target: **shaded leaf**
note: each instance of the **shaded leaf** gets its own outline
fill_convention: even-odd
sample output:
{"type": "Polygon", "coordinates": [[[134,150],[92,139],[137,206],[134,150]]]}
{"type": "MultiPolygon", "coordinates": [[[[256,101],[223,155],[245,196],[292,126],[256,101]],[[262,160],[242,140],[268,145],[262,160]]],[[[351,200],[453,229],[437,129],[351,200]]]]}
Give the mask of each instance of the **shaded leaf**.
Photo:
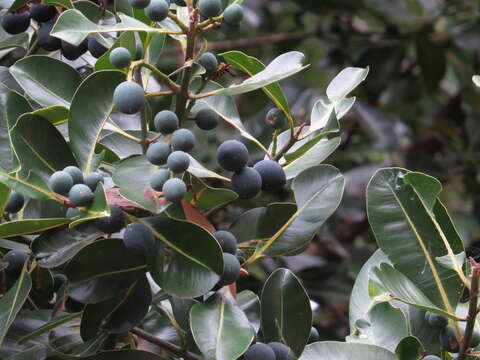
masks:
{"type": "Polygon", "coordinates": [[[0,224],[0,237],[7,237],[5,238],[16,236],[35,233],[42,232],[46,230],[58,227],[66,224],[70,222],[70,219],[60,218],[45,218],[43,219],[35,219],[19,220],[7,222],[0,224]]]}
{"type": "Polygon", "coordinates": [[[333,359],[340,360],[364,359],[373,360],[398,360],[395,355],[386,349],[378,346],[366,344],[347,343],[339,342],[317,342],[307,346],[298,360],[329,360],[333,359]]]}

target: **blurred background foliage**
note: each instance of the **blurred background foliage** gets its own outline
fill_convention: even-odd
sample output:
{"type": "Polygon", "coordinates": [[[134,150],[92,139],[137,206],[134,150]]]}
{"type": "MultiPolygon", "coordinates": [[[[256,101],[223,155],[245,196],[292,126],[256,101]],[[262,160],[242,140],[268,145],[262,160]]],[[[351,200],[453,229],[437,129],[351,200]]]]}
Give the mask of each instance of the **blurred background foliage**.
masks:
{"type": "MultiPolygon", "coordinates": [[[[305,53],[310,68],[282,83],[297,125],[308,122],[313,103],[324,95],[327,84],[343,68],[349,66],[371,67],[369,77],[355,92],[358,101],[342,122],[340,149],[325,162],[335,165],[347,176],[347,188],[341,206],[304,253],[291,257],[264,260],[250,268],[250,276],[241,278],[239,287],[258,291],[268,275],[279,266],[288,267],[304,280],[315,309],[314,324],[319,330],[322,339],[343,339],[348,333],[348,300],[354,280],[360,268],[377,247],[368,224],[365,208],[365,188],[373,173],[381,167],[396,166],[424,172],[440,179],[446,189],[442,195],[472,256],[480,254],[480,233],[477,220],[480,216],[480,179],[478,175],[480,143],[480,94],[471,81],[472,75],[480,72],[480,0],[245,0],[246,18],[240,30],[233,34],[227,29],[212,33],[209,39],[209,49],[219,54],[233,49],[242,51],[267,63],[281,53],[296,50],[305,53]]],[[[243,121],[251,133],[268,146],[272,135],[264,121],[266,113],[273,105],[262,91],[238,98],[238,107],[243,121]]],[[[210,214],[215,226],[225,229],[246,209],[276,201],[292,201],[290,192],[282,191],[245,202],[239,201],[210,214]]],[[[215,152],[219,142],[232,136],[232,129],[226,126],[213,135],[200,140],[203,150],[200,160],[211,169],[216,167],[215,152]]],[[[166,48],[157,61],[163,71],[176,69],[181,53],[175,42],[169,39],[166,48]]],[[[0,52],[0,65],[9,66],[20,56],[23,49],[0,52]]],[[[169,107],[168,98],[153,105],[153,110],[169,107]]],[[[239,81],[226,73],[223,81],[239,81]]],[[[244,76],[234,69],[233,73],[244,76]]]]}

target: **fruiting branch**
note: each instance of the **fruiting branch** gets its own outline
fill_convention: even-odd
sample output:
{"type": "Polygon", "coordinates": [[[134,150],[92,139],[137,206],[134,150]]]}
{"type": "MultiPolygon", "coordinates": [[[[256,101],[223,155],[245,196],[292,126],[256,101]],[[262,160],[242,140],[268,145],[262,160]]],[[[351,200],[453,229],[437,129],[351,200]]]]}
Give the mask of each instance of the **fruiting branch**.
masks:
{"type": "Polygon", "coordinates": [[[139,328],[133,328],[130,332],[147,341],[171,352],[176,355],[183,357],[184,359],[197,360],[203,360],[203,358],[193,353],[183,349],[180,347],[162,339],[155,336],[139,328]]]}
{"type": "Polygon", "coordinates": [[[181,29],[185,34],[188,33],[188,27],[179,19],[177,15],[176,15],[171,12],[168,13],[168,18],[169,18],[175,22],[181,29]]]}
{"type": "Polygon", "coordinates": [[[157,77],[167,85],[174,94],[178,94],[180,91],[180,86],[172,80],[169,77],[154,66],[144,61],[140,61],[132,63],[132,67],[144,67],[148,69],[154,73],[157,77]]]}
{"type": "Polygon", "coordinates": [[[459,355],[457,360],[462,360],[466,359],[469,355],[469,351],[471,343],[475,325],[476,318],[478,313],[478,296],[480,273],[480,265],[472,258],[470,258],[470,261],[472,269],[472,273],[470,294],[469,309],[467,317],[467,323],[464,336],[461,345],[459,355]]]}

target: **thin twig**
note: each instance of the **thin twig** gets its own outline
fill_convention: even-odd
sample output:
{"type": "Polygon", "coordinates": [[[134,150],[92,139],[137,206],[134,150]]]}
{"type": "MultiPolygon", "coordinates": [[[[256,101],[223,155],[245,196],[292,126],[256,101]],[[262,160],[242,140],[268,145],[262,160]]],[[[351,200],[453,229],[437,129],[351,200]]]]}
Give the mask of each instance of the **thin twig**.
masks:
{"type": "Polygon", "coordinates": [[[469,311],[467,317],[467,322],[465,330],[464,336],[461,343],[460,350],[457,360],[463,360],[468,357],[476,319],[478,312],[477,306],[478,302],[478,296],[480,273],[480,265],[472,258],[470,258],[470,261],[472,269],[471,287],[470,292],[469,311]]]}
{"type": "Polygon", "coordinates": [[[184,359],[197,360],[203,360],[202,357],[189,351],[184,350],[178,346],[144,331],[145,330],[135,327],[130,332],[147,341],[167,350],[176,355],[183,357],[184,359]]]}

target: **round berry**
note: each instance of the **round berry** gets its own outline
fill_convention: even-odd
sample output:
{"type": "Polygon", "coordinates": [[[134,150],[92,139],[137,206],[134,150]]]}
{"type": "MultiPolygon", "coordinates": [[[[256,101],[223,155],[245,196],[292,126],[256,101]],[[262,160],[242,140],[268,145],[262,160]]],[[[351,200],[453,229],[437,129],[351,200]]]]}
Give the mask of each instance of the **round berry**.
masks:
{"type": "Polygon", "coordinates": [[[433,327],[438,329],[442,329],[446,327],[448,324],[448,318],[439,314],[428,312],[425,313],[425,318],[428,323],[433,327]]]}
{"type": "Polygon", "coordinates": [[[120,207],[114,205],[110,205],[110,216],[102,218],[98,218],[96,221],[96,225],[99,230],[107,234],[112,234],[121,231],[125,225],[125,215],[120,207]]]}
{"type": "Polygon", "coordinates": [[[219,116],[216,112],[211,109],[207,108],[203,108],[205,109],[202,109],[196,114],[195,121],[198,127],[203,130],[212,130],[218,126],[219,120],[219,116]]]}
{"type": "Polygon", "coordinates": [[[286,119],[284,114],[280,109],[276,108],[271,108],[267,114],[266,119],[266,123],[274,129],[281,129],[285,127],[286,123],[286,119]]]}
{"type": "Polygon", "coordinates": [[[88,50],[94,58],[99,58],[103,55],[108,51],[108,48],[103,45],[99,42],[92,36],[91,35],[88,39],[88,45],[87,43],[88,50]]]}
{"type": "Polygon", "coordinates": [[[229,24],[233,25],[237,25],[243,20],[244,14],[243,7],[238,4],[232,4],[227,7],[224,12],[224,20],[229,24]]]}
{"type": "Polygon", "coordinates": [[[19,250],[10,250],[3,256],[3,261],[8,262],[8,265],[5,271],[8,276],[15,278],[19,276],[21,272],[26,261],[28,260],[29,256],[25,251],[19,250]]]}
{"type": "Polygon", "coordinates": [[[82,55],[88,50],[88,42],[86,38],[84,41],[77,46],[69,43],[63,40],[61,41],[61,45],[62,55],[67,59],[72,61],[77,59],[82,55]]]}
{"type": "Polygon", "coordinates": [[[146,15],[150,20],[158,22],[162,21],[167,18],[168,13],[170,4],[165,0],[151,0],[149,5],[146,7],[145,12],[146,15]]]}
{"type": "Polygon", "coordinates": [[[222,11],[222,4],[221,0],[199,0],[198,5],[199,10],[202,17],[207,18],[216,17],[220,15],[222,11]]]}
{"type": "Polygon", "coordinates": [[[51,23],[46,23],[41,25],[37,33],[37,37],[38,45],[43,49],[49,51],[55,51],[61,49],[61,40],[57,38],[50,35],[50,33],[53,27],[54,23],[50,22],[51,23]]]}
{"type": "Polygon", "coordinates": [[[263,343],[257,343],[249,347],[249,349],[245,352],[244,356],[244,360],[276,360],[275,358],[275,354],[271,348],[267,345],[263,343]]]}
{"type": "Polygon", "coordinates": [[[270,346],[274,352],[276,356],[276,360],[293,360],[293,354],[289,347],[279,342],[271,342],[267,344],[270,346]]]}
{"type": "Polygon", "coordinates": [[[63,171],[68,173],[72,178],[74,186],[76,184],[80,184],[84,182],[83,175],[82,171],[77,167],[75,166],[68,166],[64,168],[63,171]]]}
{"type": "Polygon", "coordinates": [[[154,165],[160,166],[165,164],[171,152],[169,145],[166,144],[161,142],[156,142],[158,143],[151,144],[148,149],[146,153],[146,156],[149,162],[154,165]]]}
{"type": "Polygon", "coordinates": [[[229,253],[224,253],[223,255],[224,267],[222,276],[218,284],[223,287],[231,284],[237,281],[240,275],[241,266],[239,260],[233,255],[229,253]]]}
{"type": "Polygon", "coordinates": [[[156,114],[154,121],[155,127],[157,131],[165,135],[173,133],[177,129],[179,125],[179,120],[177,115],[173,112],[168,110],[164,110],[156,114]]]}
{"type": "Polygon", "coordinates": [[[67,194],[73,185],[73,180],[71,176],[68,172],[64,171],[57,171],[50,176],[48,183],[53,192],[64,195],[67,194]]]}
{"type": "Polygon", "coordinates": [[[205,75],[209,77],[213,76],[215,74],[219,64],[217,59],[215,55],[209,52],[207,52],[201,56],[198,61],[200,65],[204,67],[206,71],[205,75]]]}
{"type": "Polygon", "coordinates": [[[251,168],[245,168],[233,174],[231,181],[233,190],[238,194],[240,198],[245,199],[249,199],[254,197],[258,194],[261,189],[262,185],[262,180],[260,175],[255,169],[251,168]]]}
{"type": "Polygon", "coordinates": [[[139,9],[143,9],[147,7],[149,5],[150,1],[151,0],[128,0],[129,4],[134,8],[139,9]]]}
{"type": "Polygon", "coordinates": [[[194,148],[195,144],[195,137],[193,133],[189,130],[187,129],[180,129],[175,131],[172,135],[171,142],[171,144],[174,150],[178,150],[183,151],[188,153],[189,152],[194,148]]]}
{"type": "Polygon", "coordinates": [[[170,178],[170,172],[166,169],[160,169],[151,174],[149,182],[150,182],[150,186],[156,191],[162,191],[164,183],[170,178]]]}
{"type": "Polygon", "coordinates": [[[217,160],[220,166],[224,169],[230,171],[239,171],[245,167],[248,161],[249,155],[248,150],[244,144],[236,140],[227,140],[220,145],[217,150],[217,160]]]}
{"type": "Polygon", "coordinates": [[[459,344],[456,338],[455,333],[455,332],[452,326],[448,326],[444,328],[444,329],[441,333],[441,341],[443,349],[446,351],[454,353],[458,353],[459,349],[459,344]]]}
{"type": "Polygon", "coordinates": [[[113,96],[113,102],[120,112],[127,114],[133,114],[137,112],[144,106],[145,102],[145,96],[144,89],[140,85],[135,82],[129,81],[125,81],[118,85],[115,90],[113,96]]]}
{"type": "Polygon", "coordinates": [[[84,181],[84,183],[88,186],[89,186],[93,193],[96,190],[97,186],[103,179],[102,175],[98,173],[94,172],[85,176],[84,181]]]}
{"type": "Polygon", "coordinates": [[[78,207],[89,206],[93,200],[94,195],[91,190],[87,185],[83,184],[76,184],[71,188],[69,192],[68,197],[73,206],[78,207]]]}
{"type": "Polygon", "coordinates": [[[30,12],[23,12],[21,13],[8,13],[4,15],[1,23],[2,27],[7,33],[12,34],[18,34],[26,31],[30,24],[30,12]]]}
{"type": "Polygon", "coordinates": [[[25,201],[24,196],[16,192],[12,191],[10,194],[9,198],[5,207],[5,211],[12,214],[17,213],[23,208],[25,201]]]}
{"type": "Polygon", "coordinates": [[[116,47],[110,52],[109,56],[109,60],[111,64],[118,68],[124,68],[130,65],[132,58],[130,53],[129,50],[124,47],[116,47]]]}
{"type": "Polygon", "coordinates": [[[29,9],[31,17],[31,18],[40,23],[44,23],[49,21],[53,19],[54,18],[56,14],[56,10],[54,6],[39,3],[37,4],[30,4],[30,8],[29,9]]]}
{"type": "Polygon", "coordinates": [[[182,200],[185,196],[187,192],[187,188],[185,182],[180,179],[174,178],[167,180],[163,186],[162,190],[164,198],[168,201],[174,202],[178,202],[182,200]]]}
{"type": "Polygon", "coordinates": [[[186,153],[182,151],[174,151],[168,156],[167,163],[168,168],[174,173],[177,174],[182,173],[187,170],[190,164],[190,158],[187,153],[186,153]]]}
{"type": "Polygon", "coordinates": [[[146,255],[153,247],[155,243],[155,239],[153,234],[150,228],[144,224],[136,223],[132,223],[126,227],[123,237],[123,242],[127,249],[134,253],[142,255],[146,255]]]}
{"type": "Polygon", "coordinates": [[[222,248],[223,252],[228,253],[235,255],[237,250],[237,240],[234,235],[230,232],[226,231],[218,231],[213,234],[213,235],[217,240],[222,248]]]}
{"type": "Polygon", "coordinates": [[[272,160],[262,160],[254,165],[254,169],[260,174],[262,181],[262,189],[268,191],[274,191],[283,188],[286,183],[286,175],[282,167],[276,162],[272,160]]]}

